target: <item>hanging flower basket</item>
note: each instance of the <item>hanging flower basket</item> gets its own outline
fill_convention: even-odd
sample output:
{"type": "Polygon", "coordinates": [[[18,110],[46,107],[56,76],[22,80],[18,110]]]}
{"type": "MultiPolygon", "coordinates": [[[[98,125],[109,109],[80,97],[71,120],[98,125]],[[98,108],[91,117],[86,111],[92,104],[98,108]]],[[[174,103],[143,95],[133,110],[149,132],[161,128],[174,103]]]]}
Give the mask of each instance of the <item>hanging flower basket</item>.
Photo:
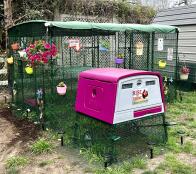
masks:
{"type": "Polygon", "coordinates": [[[124,59],[122,58],[117,58],[119,57],[115,58],[115,63],[118,64],[123,64],[124,63],[124,59]]]}
{"type": "Polygon", "coordinates": [[[109,51],[110,46],[110,42],[106,40],[103,41],[102,40],[99,46],[99,50],[103,52],[105,52],[109,51]]]}
{"type": "Polygon", "coordinates": [[[191,70],[187,67],[185,66],[181,66],[183,67],[180,69],[180,80],[188,80],[189,75],[190,71],[191,70]]]}
{"type": "Polygon", "coordinates": [[[19,48],[19,43],[15,43],[11,44],[11,46],[12,50],[17,51],[19,48]]]}
{"type": "Polygon", "coordinates": [[[103,52],[107,52],[108,50],[108,49],[100,45],[99,47],[99,51],[103,52]]]}
{"type": "Polygon", "coordinates": [[[30,63],[32,65],[41,63],[44,64],[48,63],[51,59],[56,58],[57,54],[57,50],[56,45],[52,43],[52,44],[45,42],[47,41],[41,40],[37,40],[39,41],[35,41],[34,44],[31,44],[25,49],[26,53],[25,55],[22,51],[20,55],[20,56],[25,57],[26,57],[27,54],[27,59],[30,63]]]}
{"type": "Polygon", "coordinates": [[[33,74],[33,68],[29,66],[28,65],[25,69],[26,73],[30,75],[33,74]]]}
{"type": "Polygon", "coordinates": [[[7,63],[11,65],[12,63],[13,65],[13,57],[12,56],[8,58],[7,59],[7,63]]]}
{"type": "Polygon", "coordinates": [[[159,68],[165,68],[166,66],[166,61],[162,60],[159,60],[158,65],[159,63],[159,68]]]}
{"type": "Polygon", "coordinates": [[[66,93],[67,87],[64,82],[61,82],[57,85],[56,90],[57,88],[57,93],[60,95],[65,95],[66,93]]]}
{"type": "Polygon", "coordinates": [[[119,65],[119,64],[123,64],[124,62],[124,54],[118,54],[118,55],[115,59],[115,63],[119,65]]]}

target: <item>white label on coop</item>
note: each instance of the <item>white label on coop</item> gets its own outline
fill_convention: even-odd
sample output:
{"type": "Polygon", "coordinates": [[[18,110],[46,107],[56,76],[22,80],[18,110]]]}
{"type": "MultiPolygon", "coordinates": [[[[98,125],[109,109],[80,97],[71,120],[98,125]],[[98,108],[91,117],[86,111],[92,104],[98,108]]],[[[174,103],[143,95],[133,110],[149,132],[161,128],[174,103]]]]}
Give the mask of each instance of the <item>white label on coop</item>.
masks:
{"type": "Polygon", "coordinates": [[[136,90],[133,90],[132,93],[132,97],[133,95],[132,99],[132,103],[135,104],[143,103],[148,101],[148,91],[145,89],[140,89],[136,90]]]}
{"type": "Polygon", "coordinates": [[[158,51],[163,51],[163,45],[164,43],[163,38],[158,38],[158,51]]]}

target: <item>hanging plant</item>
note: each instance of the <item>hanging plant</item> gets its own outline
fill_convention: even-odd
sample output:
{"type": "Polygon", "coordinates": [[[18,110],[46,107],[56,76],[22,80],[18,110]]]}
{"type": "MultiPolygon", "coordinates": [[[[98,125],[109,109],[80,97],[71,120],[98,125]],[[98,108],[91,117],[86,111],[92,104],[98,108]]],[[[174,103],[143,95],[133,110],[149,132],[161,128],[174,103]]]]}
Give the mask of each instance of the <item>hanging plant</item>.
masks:
{"type": "Polygon", "coordinates": [[[63,82],[61,82],[57,85],[56,90],[57,88],[57,93],[60,95],[65,95],[66,93],[67,87],[65,83],[63,82]]]}
{"type": "Polygon", "coordinates": [[[108,51],[110,47],[110,42],[108,41],[101,41],[100,45],[99,46],[99,50],[102,51],[108,51]]]}
{"type": "Polygon", "coordinates": [[[7,63],[11,65],[12,63],[13,65],[13,61],[14,61],[12,56],[8,58],[7,59],[7,63]]]}
{"type": "Polygon", "coordinates": [[[159,63],[159,68],[165,68],[167,63],[165,63],[167,62],[163,60],[159,60],[158,65],[159,63]]]}
{"type": "Polygon", "coordinates": [[[25,69],[26,73],[30,75],[33,74],[33,68],[31,66],[27,65],[25,69]]]}
{"type": "Polygon", "coordinates": [[[123,64],[124,62],[124,54],[118,54],[118,55],[115,59],[115,63],[118,64],[123,64]]]}
{"type": "Polygon", "coordinates": [[[53,44],[50,44],[43,40],[37,40],[39,41],[35,41],[34,44],[30,44],[30,46],[25,49],[27,50],[25,50],[27,54],[28,60],[29,61],[31,65],[42,63],[46,64],[47,62],[48,64],[49,60],[52,60],[50,59],[56,58],[57,54],[57,50],[56,45],[52,43],[53,44]]]}
{"type": "Polygon", "coordinates": [[[181,67],[180,72],[180,79],[183,80],[187,80],[189,76],[190,70],[186,65],[185,65],[181,67]]]}
{"type": "Polygon", "coordinates": [[[11,44],[11,46],[12,50],[16,51],[20,49],[18,48],[20,48],[19,43],[15,42],[11,44]]]}

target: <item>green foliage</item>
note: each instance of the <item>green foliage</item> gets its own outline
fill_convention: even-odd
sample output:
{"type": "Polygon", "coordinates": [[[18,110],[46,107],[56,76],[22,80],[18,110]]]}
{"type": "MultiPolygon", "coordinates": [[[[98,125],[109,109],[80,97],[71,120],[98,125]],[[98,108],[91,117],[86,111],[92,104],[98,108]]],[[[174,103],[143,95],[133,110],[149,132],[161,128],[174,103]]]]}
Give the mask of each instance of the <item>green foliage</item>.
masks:
{"type": "Polygon", "coordinates": [[[6,166],[8,169],[11,168],[19,167],[24,166],[28,163],[28,159],[24,157],[20,156],[12,156],[14,157],[10,157],[6,162],[6,166]]]}
{"type": "Polygon", "coordinates": [[[33,153],[38,154],[47,153],[52,151],[53,147],[51,143],[46,140],[42,138],[38,139],[34,144],[32,144],[30,148],[33,153]]]}
{"type": "Polygon", "coordinates": [[[85,156],[83,157],[89,161],[89,163],[98,162],[103,162],[104,161],[103,157],[98,155],[94,152],[92,148],[87,148],[89,149],[83,148],[80,149],[80,154],[83,156],[85,156]]]}
{"type": "Polygon", "coordinates": [[[64,13],[76,16],[84,15],[85,16],[97,16],[106,18],[110,19],[115,16],[122,22],[139,23],[150,23],[155,15],[155,10],[151,7],[139,5],[139,4],[135,5],[131,4],[126,1],[106,0],[90,0],[86,1],[82,0],[74,0],[70,1],[64,0],[55,0],[57,1],[48,0],[41,2],[37,0],[32,1],[28,0],[23,1],[19,0],[13,3],[14,13],[14,18],[21,19],[16,21],[18,22],[35,19],[48,19],[53,20],[56,12],[60,13],[64,13]]]}
{"type": "Polygon", "coordinates": [[[160,164],[156,170],[154,170],[158,173],[167,173],[184,174],[192,174],[193,172],[192,167],[182,162],[177,160],[173,154],[168,154],[166,157],[164,162],[160,164]]]}

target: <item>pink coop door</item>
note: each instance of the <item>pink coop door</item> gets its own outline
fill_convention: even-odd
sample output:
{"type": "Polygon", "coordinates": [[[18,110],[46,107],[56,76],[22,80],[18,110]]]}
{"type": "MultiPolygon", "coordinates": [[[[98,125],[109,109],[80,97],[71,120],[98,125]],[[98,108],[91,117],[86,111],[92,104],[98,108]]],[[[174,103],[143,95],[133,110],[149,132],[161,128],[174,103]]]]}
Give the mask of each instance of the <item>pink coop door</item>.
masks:
{"type": "Polygon", "coordinates": [[[97,119],[98,119],[111,124],[113,123],[114,110],[115,106],[115,97],[117,85],[115,84],[91,79],[81,78],[79,81],[78,91],[77,92],[76,107],[76,111],[97,119]]]}
{"type": "Polygon", "coordinates": [[[90,85],[88,85],[87,88],[85,98],[85,106],[90,109],[92,110],[99,111],[101,110],[101,101],[103,98],[103,88],[98,86],[90,85]]]}

